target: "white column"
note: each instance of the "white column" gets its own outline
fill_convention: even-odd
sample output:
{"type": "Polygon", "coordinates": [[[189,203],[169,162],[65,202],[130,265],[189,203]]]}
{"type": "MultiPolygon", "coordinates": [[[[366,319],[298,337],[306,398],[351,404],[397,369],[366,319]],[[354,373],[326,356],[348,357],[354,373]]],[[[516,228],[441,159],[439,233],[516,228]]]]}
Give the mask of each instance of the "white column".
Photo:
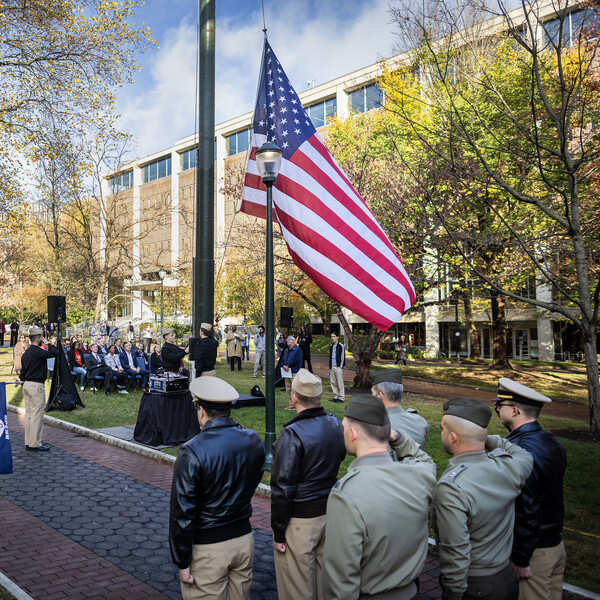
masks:
{"type": "Polygon", "coordinates": [[[349,116],[348,95],[344,88],[343,84],[337,85],[336,92],[337,114],[341,121],[345,119],[349,116]]]}
{"type": "Polygon", "coordinates": [[[174,271],[179,263],[180,240],[179,197],[179,183],[180,163],[181,159],[179,153],[174,150],[171,153],[171,168],[172,172],[171,177],[171,271],[174,271]]]}
{"type": "MultiPolygon", "coordinates": [[[[544,361],[553,361],[555,352],[552,320],[548,317],[550,316],[545,310],[537,321],[539,360],[544,361]]],[[[536,298],[541,301],[550,303],[552,300],[552,289],[550,285],[543,283],[538,279],[536,287],[536,298]]]]}
{"type": "Polygon", "coordinates": [[[216,181],[216,212],[215,216],[216,222],[216,243],[217,251],[225,243],[226,229],[226,223],[225,219],[226,209],[225,210],[226,196],[222,191],[224,188],[225,172],[226,146],[226,138],[222,135],[217,133],[216,140],[215,171],[216,181]]]}
{"type": "MultiPolygon", "coordinates": [[[[132,218],[132,225],[133,241],[132,255],[133,264],[132,283],[135,287],[141,282],[140,269],[140,188],[142,181],[142,172],[140,167],[135,165],[133,169],[133,195],[132,218]]],[[[132,308],[132,319],[143,319],[142,295],[141,291],[133,291],[132,308]]]]}

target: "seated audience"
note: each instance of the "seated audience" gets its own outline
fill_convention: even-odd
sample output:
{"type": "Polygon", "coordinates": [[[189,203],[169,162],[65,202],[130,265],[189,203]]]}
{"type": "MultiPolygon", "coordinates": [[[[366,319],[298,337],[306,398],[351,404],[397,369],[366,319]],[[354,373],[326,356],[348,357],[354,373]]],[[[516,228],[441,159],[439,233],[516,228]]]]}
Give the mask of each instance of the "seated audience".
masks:
{"type": "Polygon", "coordinates": [[[152,374],[156,374],[159,369],[164,369],[161,353],[161,346],[158,344],[156,344],[152,353],[149,358],[149,369],[152,374]]]}
{"type": "Polygon", "coordinates": [[[85,381],[87,372],[85,368],[84,356],[80,348],[80,343],[76,341],[72,344],[67,356],[71,371],[76,375],[80,375],[80,388],[82,392],[85,388],[85,381]]]}
{"type": "Polygon", "coordinates": [[[105,384],[106,395],[110,397],[111,393],[112,369],[104,363],[103,355],[99,353],[98,344],[94,342],[90,348],[91,352],[85,357],[86,366],[91,384],[91,389],[94,390],[95,386],[94,379],[96,376],[104,378],[105,384]]]}
{"type": "Polygon", "coordinates": [[[87,339],[85,339],[80,341],[80,347],[81,353],[84,355],[92,353],[89,347],[89,343],[87,339]]]}
{"type": "Polygon", "coordinates": [[[127,375],[122,365],[118,355],[115,352],[115,345],[111,344],[108,349],[108,353],[104,358],[105,364],[111,368],[116,382],[118,393],[123,394],[128,394],[126,389],[127,375]]]}
{"type": "Polygon", "coordinates": [[[138,374],[141,376],[141,386],[142,392],[145,392],[148,382],[150,372],[144,368],[140,368],[137,363],[136,358],[133,354],[129,343],[125,342],[123,346],[124,351],[120,356],[120,362],[131,382],[131,386],[133,390],[133,393],[137,393],[136,383],[138,374]]]}

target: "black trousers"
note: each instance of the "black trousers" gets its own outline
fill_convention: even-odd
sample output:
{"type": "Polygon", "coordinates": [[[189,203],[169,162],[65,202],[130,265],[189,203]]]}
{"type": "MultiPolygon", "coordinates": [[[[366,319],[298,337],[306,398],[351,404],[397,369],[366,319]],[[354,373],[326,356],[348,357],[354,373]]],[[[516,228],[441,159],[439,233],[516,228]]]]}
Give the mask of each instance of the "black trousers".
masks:
{"type": "Polygon", "coordinates": [[[242,371],[242,361],[241,357],[233,356],[231,357],[230,358],[230,370],[234,372],[236,360],[238,365],[238,370],[242,371]]]}
{"type": "Polygon", "coordinates": [[[462,600],[517,600],[519,595],[519,581],[512,563],[494,575],[478,577],[469,575],[467,588],[462,600]]]}

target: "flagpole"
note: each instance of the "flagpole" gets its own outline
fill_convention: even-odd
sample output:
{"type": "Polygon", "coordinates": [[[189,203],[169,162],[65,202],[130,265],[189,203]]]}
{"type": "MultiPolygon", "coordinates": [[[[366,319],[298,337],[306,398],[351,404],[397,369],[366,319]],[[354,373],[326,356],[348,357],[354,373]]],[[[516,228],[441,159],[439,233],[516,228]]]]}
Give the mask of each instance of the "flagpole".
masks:
{"type": "Polygon", "coordinates": [[[265,364],[266,368],[265,429],[265,447],[266,451],[265,470],[270,471],[273,457],[272,448],[276,438],[275,431],[275,362],[274,343],[275,321],[274,298],[274,269],[273,246],[273,211],[272,188],[277,178],[281,164],[282,152],[274,143],[264,143],[256,153],[256,164],[267,192],[266,215],[266,266],[265,289],[265,364]]]}
{"type": "Polygon", "coordinates": [[[193,312],[192,335],[197,338],[200,333],[201,322],[214,323],[214,140],[215,118],[215,0],[201,0],[199,20],[200,31],[199,40],[198,115],[198,142],[196,176],[196,222],[195,259],[193,263],[193,312]]]}

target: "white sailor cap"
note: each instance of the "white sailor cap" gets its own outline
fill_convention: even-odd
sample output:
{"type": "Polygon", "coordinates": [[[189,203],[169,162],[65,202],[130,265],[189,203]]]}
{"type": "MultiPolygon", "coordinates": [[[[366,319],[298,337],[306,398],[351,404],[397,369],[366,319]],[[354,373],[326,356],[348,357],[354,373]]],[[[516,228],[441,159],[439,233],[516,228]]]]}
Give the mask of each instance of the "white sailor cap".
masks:
{"type": "Polygon", "coordinates": [[[541,407],[545,404],[552,402],[550,398],[524,385],[504,377],[499,379],[498,384],[498,397],[494,400],[498,402],[506,400],[532,406],[541,407]]]}

